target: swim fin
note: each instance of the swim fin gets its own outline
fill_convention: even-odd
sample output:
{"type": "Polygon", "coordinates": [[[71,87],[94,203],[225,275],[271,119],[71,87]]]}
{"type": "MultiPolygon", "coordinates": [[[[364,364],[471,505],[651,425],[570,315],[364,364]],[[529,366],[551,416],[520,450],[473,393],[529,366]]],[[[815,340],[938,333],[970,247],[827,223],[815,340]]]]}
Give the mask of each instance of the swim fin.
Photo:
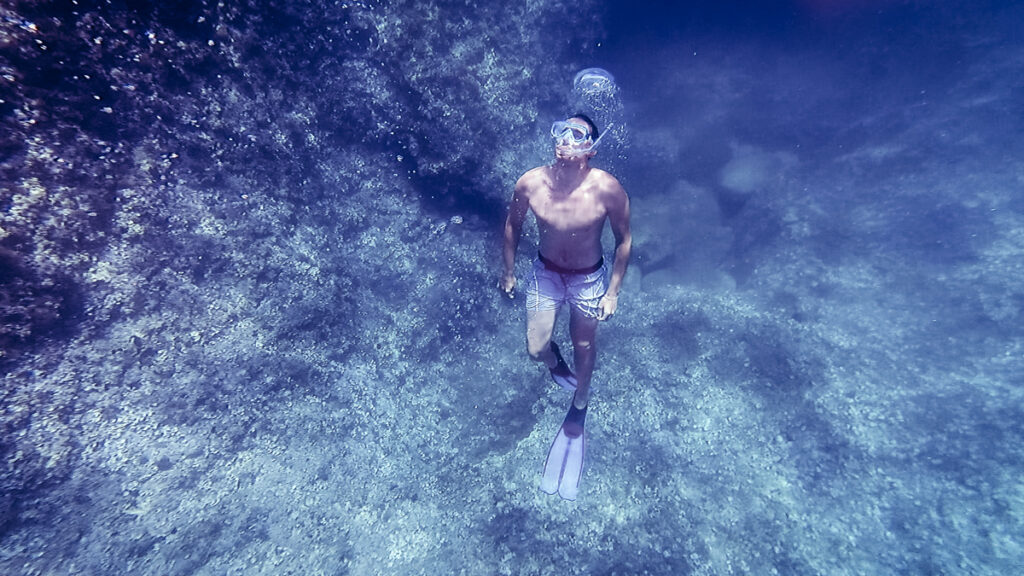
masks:
{"type": "Polygon", "coordinates": [[[556,367],[550,370],[552,379],[563,388],[570,391],[574,391],[577,386],[577,379],[570,369],[562,356],[556,343],[552,341],[549,346],[556,357],[557,363],[556,367]]]}
{"type": "Polygon", "coordinates": [[[578,492],[578,487],[582,474],[585,450],[585,442],[584,427],[587,408],[579,409],[571,403],[569,410],[553,442],[546,460],[540,488],[546,493],[551,494],[557,493],[565,500],[575,500],[578,492]]]}

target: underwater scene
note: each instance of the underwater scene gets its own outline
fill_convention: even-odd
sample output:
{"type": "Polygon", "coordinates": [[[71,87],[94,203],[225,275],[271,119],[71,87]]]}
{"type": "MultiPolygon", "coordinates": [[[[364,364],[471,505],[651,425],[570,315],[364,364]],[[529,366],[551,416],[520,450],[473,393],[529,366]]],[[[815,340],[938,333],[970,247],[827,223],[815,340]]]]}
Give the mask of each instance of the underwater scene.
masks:
{"type": "Polygon", "coordinates": [[[1010,1],[835,0],[695,1],[241,0],[237,1],[1,0],[0,5],[0,575],[1006,575],[1024,573],[1024,7],[1010,1]]]}

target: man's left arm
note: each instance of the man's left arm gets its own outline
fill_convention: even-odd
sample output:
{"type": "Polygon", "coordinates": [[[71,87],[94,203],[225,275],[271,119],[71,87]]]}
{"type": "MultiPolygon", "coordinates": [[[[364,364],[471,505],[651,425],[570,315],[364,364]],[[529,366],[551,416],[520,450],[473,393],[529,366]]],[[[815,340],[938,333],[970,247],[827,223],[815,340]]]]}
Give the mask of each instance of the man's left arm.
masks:
{"type": "Polygon", "coordinates": [[[629,198],[619,183],[613,179],[614,185],[608,192],[606,207],[611,227],[615,240],[615,251],[612,271],[607,292],[600,302],[599,320],[604,320],[610,317],[615,313],[617,306],[617,299],[630,257],[631,245],[629,198]]]}

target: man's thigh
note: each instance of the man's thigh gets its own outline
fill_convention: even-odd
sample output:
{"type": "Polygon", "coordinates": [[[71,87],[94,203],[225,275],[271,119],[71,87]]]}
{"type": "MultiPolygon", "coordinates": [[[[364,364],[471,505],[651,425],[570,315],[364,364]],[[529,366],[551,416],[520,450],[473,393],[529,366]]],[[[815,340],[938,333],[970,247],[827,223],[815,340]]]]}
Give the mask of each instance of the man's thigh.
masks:
{"type": "Polygon", "coordinates": [[[527,310],[527,333],[528,347],[531,354],[536,354],[546,349],[551,339],[557,314],[557,310],[527,310]]]}
{"type": "Polygon", "coordinates": [[[574,346],[592,347],[595,341],[597,329],[600,321],[575,306],[572,305],[570,319],[570,336],[574,346]]]}

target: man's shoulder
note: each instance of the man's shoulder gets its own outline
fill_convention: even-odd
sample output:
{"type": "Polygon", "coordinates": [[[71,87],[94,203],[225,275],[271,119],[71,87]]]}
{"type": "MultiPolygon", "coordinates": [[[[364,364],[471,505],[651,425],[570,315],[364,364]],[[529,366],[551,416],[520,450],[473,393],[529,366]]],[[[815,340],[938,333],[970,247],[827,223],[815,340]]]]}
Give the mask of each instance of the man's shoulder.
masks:
{"type": "Polygon", "coordinates": [[[547,166],[539,166],[528,171],[521,176],[517,182],[516,187],[524,189],[532,189],[547,180],[547,166]]]}
{"type": "Polygon", "coordinates": [[[617,178],[608,172],[597,168],[591,168],[591,176],[601,190],[607,193],[618,194],[625,194],[624,190],[617,178]]]}

